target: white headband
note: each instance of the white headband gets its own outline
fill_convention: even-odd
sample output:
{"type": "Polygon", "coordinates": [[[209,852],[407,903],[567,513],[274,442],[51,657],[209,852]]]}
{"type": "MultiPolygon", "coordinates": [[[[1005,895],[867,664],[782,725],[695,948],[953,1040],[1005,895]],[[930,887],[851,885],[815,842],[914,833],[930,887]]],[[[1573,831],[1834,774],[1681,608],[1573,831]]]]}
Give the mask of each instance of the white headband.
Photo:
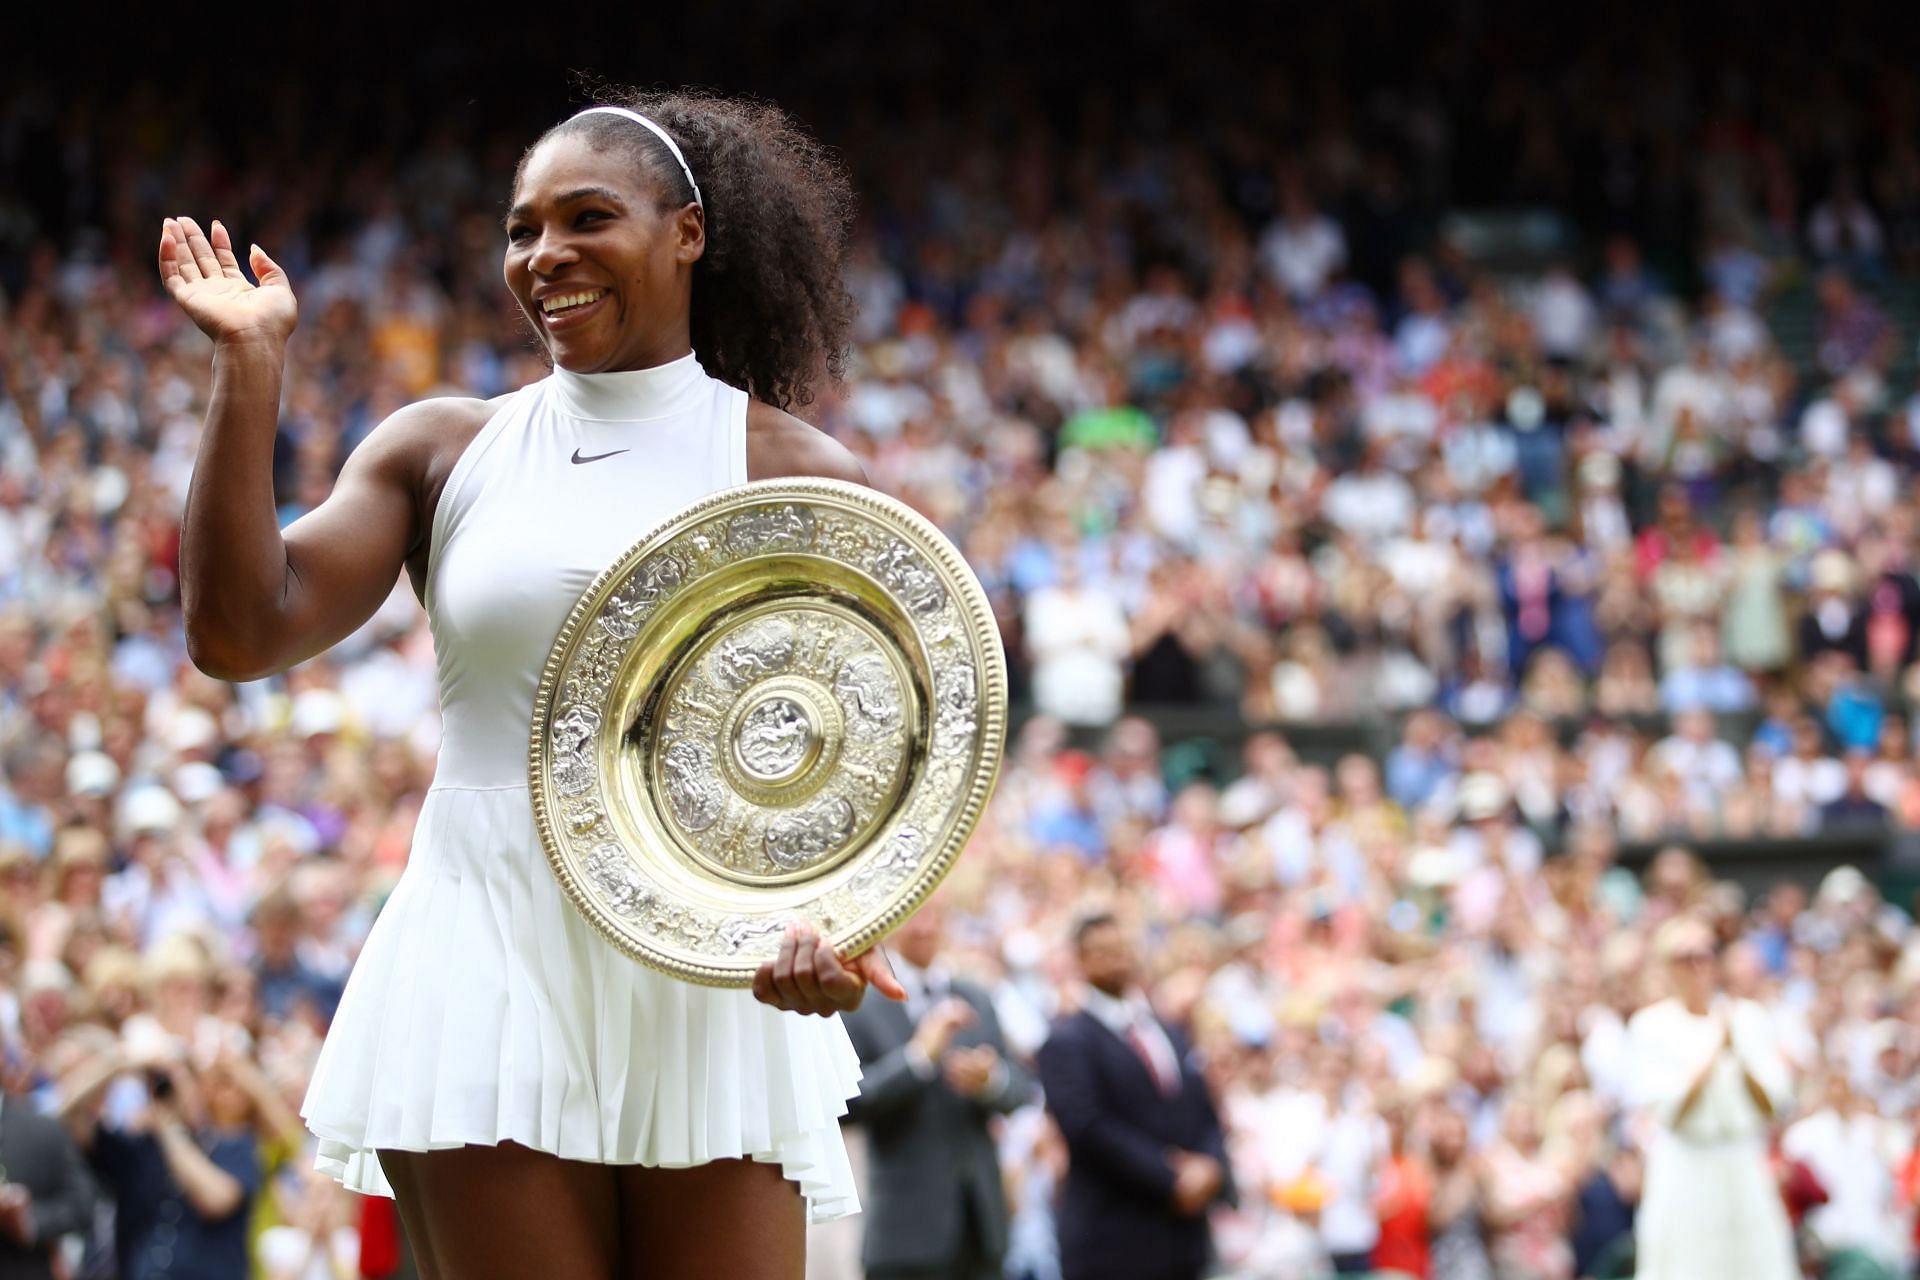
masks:
{"type": "Polygon", "coordinates": [[[664,143],[680,166],[692,190],[694,203],[704,209],[704,203],[697,183],[681,150],[674,140],[660,125],[640,113],[624,107],[603,105],[586,108],[570,119],[578,119],[582,116],[597,113],[614,114],[628,119],[642,126],[654,134],[664,143]]]}

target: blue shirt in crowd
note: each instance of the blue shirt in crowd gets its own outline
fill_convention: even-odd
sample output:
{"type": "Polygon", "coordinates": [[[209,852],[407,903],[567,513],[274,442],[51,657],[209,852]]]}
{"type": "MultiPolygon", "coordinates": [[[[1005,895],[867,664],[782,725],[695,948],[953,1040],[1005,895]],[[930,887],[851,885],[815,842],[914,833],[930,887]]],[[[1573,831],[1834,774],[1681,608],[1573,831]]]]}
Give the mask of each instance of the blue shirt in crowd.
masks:
{"type": "Polygon", "coordinates": [[[251,1205],[262,1179],[255,1137],[251,1133],[231,1131],[198,1134],[200,1145],[211,1161],[238,1181],[244,1193],[239,1206],[223,1218],[208,1221],[195,1212],[171,1174],[157,1138],[153,1134],[118,1131],[104,1126],[97,1127],[89,1160],[115,1203],[115,1249],[121,1280],[169,1280],[174,1277],[196,1280],[248,1280],[248,1227],[251,1205]]]}

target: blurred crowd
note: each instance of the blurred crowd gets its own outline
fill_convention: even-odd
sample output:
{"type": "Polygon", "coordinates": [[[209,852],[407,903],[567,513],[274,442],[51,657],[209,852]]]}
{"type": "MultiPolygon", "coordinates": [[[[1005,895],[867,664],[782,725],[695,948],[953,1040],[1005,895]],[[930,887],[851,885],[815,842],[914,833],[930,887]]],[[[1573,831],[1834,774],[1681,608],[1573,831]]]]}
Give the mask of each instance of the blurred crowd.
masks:
{"type": "MultiPolygon", "coordinates": [[[[1025,726],[987,828],[944,892],[951,937],[947,963],[988,983],[1013,1053],[1033,1053],[1083,990],[1063,939],[1090,909],[1114,912],[1137,942],[1140,981],[1161,1018],[1191,1034],[1222,1110],[1238,1204],[1213,1214],[1222,1275],[1277,1280],[1327,1276],[1333,1258],[1369,1255],[1380,1272],[1447,1279],[1553,1280],[1631,1274],[1630,1236],[1652,1127],[1629,1025],[1635,1013],[1675,993],[1654,939],[1666,923],[1686,916],[1711,926],[1718,997],[1756,1001],[1792,1084],[1772,1132],[1781,1187],[1796,1215],[1809,1274],[1905,1276],[1915,1257],[1920,1169],[1920,930],[1856,868],[1837,866],[1813,887],[1784,883],[1750,897],[1681,845],[1662,850],[1638,876],[1619,866],[1616,832],[1605,822],[1577,822],[1561,855],[1545,857],[1497,772],[1527,757],[1489,742],[1484,772],[1459,776],[1453,815],[1396,801],[1373,760],[1352,756],[1330,770],[1299,761],[1281,733],[1255,734],[1235,782],[1166,785],[1162,742],[1145,719],[1126,717],[1089,753],[1067,748],[1061,724],[1041,717],[1025,726]],[[1822,1270],[1844,1259],[1868,1271],[1822,1270]]],[[[1056,1277],[1044,1216],[1062,1152],[1035,1114],[1018,1113],[1002,1132],[1002,1152],[1018,1205],[1010,1276],[1056,1277]]]]}
{"type": "MultiPolygon", "coordinates": [[[[1622,1029],[1661,981],[1649,937],[1678,911],[1704,914],[1724,947],[1725,988],[1765,1003],[1797,1081],[1781,1147],[1829,1197],[1806,1219],[1819,1240],[1903,1267],[1912,1258],[1920,934],[1856,872],[1747,900],[1678,846],[1637,879],[1615,866],[1616,843],[1920,827],[1912,700],[1920,690],[1920,401],[1895,307],[1920,265],[1920,82],[1859,39],[1818,67],[1788,38],[1761,58],[1725,31],[1696,64],[1665,53],[1663,18],[1568,55],[1498,31],[1415,33],[1419,72],[1349,80],[1325,14],[1302,29],[1298,70],[1218,92],[1213,67],[1245,65],[1206,30],[1127,91],[1079,83],[1062,113],[1044,91],[807,111],[826,74],[780,98],[842,148],[862,197],[847,284],[861,305],[851,378],[803,410],[960,542],[995,602],[1025,723],[985,830],[955,881],[954,945],[993,989],[1014,1049],[1030,1054],[1073,989],[1065,941],[1075,914],[1105,902],[1150,946],[1150,994],[1202,1046],[1228,1122],[1240,1205],[1215,1224],[1222,1261],[1242,1276],[1305,1276],[1382,1238],[1410,1178],[1484,1202],[1487,1254],[1502,1280],[1587,1276],[1638,1193],[1622,1029]],[[1187,780],[1136,708],[1175,705],[1268,726],[1219,779],[1187,780]],[[1294,757],[1287,724],[1392,724],[1393,747],[1321,767],[1294,757]],[[1555,214],[1551,244],[1520,248],[1458,212],[1497,205],[1555,214]],[[1807,349],[1784,347],[1770,319],[1797,298],[1814,318],[1807,349]]],[[[283,520],[322,502],[345,455],[393,409],[432,393],[496,396],[546,372],[499,280],[500,213],[517,150],[553,117],[489,99],[482,130],[440,102],[335,94],[306,112],[296,80],[268,84],[244,128],[210,87],[68,86],[26,70],[0,87],[0,1032],[6,1091],[65,1119],[115,1208],[70,1274],[348,1277],[396,1266],[391,1227],[312,1172],[294,1107],[359,942],[402,866],[439,737],[430,635],[406,587],[346,643],[277,679],[230,687],[185,661],[177,594],[178,524],[208,391],[208,346],[156,286],[151,259],[162,213],[215,214],[288,267],[301,304],[274,460],[283,520]]],[[[1045,1204],[1059,1149],[1032,1111],[1002,1133],[1019,1206],[1013,1266],[1047,1280],[1045,1204]]],[[[907,78],[929,55],[905,36],[896,58],[865,57],[907,78]]]]}

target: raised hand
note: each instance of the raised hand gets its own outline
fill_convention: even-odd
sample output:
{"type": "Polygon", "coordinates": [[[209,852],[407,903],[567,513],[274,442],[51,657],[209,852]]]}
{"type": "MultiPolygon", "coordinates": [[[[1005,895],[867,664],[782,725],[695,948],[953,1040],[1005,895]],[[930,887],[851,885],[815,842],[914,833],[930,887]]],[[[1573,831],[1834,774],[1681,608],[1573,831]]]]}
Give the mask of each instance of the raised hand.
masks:
{"type": "Polygon", "coordinates": [[[211,225],[211,235],[204,234],[192,218],[166,218],[159,247],[158,264],[163,286],[202,331],[217,342],[262,339],[284,343],[297,322],[297,305],[286,274],[256,245],[250,249],[250,263],[259,283],[250,283],[235,256],[227,231],[217,219],[211,225]]]}
{"type": "Polygon", "coordinates": [[[782,1010],[827,1016],[859,1006],[869,984],[890,998],[903,1001],[907,995],[882,953],[876,948],[844,962],[810,925],[790,926],[777,957],[758,968],[751,988],[757,1000],[782,1010]]]}

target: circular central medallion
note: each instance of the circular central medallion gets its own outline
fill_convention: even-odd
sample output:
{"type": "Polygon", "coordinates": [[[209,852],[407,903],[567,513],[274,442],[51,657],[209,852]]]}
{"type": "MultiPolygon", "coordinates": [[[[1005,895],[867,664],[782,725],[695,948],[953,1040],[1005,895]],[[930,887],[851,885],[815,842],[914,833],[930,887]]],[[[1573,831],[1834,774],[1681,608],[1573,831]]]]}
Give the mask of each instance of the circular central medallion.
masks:
{"type": "Polygon", "coordinates": [[[767,786],[777,786],[799,775],[819,748],[819,730],[805,706],[790,696],[776,695],[764,699],[749,709],[736,726],[732,745],[738,767],[757,782],[767,786]]]}
{"type": "MultiPolygon", "coordinates": [[[[735,797],[750,805],[782,811],[805,800],[830,779],[845,733],[844,714],[819,681],[806,675],[789,673],[758,681],[735,693],[732,706],[716,726],[718,777],[735,797]]],[[[694,835],[697,847],[712,844],[702,835],[694,835]]]]}

